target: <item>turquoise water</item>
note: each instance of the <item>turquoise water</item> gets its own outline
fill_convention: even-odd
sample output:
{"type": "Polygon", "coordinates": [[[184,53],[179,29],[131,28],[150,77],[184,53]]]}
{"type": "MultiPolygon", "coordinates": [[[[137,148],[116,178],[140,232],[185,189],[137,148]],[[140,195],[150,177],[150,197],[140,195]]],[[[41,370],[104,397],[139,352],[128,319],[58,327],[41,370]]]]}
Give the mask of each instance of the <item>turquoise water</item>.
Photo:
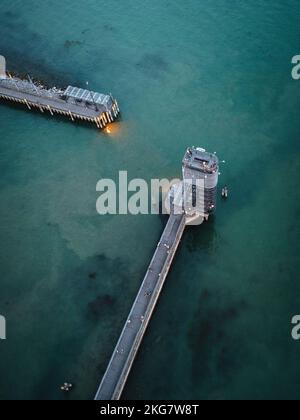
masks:
{"type": "Polygon", "coordinates": [[[300,53],[300,6],[297,0],[275,1],[176,0],[152,1],[114,0],[64,1],[2,0],[0,12],[0,52],[7,57],[9,70],[36,75],[52,85],[88,85],[96,91],[112,92],[118,98],[122,111],[122,119],[109,136],[94,129],[0,104],[0,239],[0,313],[7,318],[8,340],[0,343],[0,399],[62,399],[58,386],[67,379],[77,385],[70,398],[88,399],[93,397],[163,227],[164,219],[157,216],[98,216],[95,209],[97,181],[102,177],[117,179],[119,170],[128,170],[130,178],[171,178],[180,176],[180,163],[186,146],[199,145],[217,153],[227,162],[221,169],[221,183],[230,185],[231,195],[227,203],[220,202],[216,217],[203,227],[188,229],[124,393],[126,399],[169,399],[298,398],[300,367],[298,362],[299,344],[290,339],[290,320],[299,310],[299,182],[300,83],[291,79],[291,57],[300,53]]]}

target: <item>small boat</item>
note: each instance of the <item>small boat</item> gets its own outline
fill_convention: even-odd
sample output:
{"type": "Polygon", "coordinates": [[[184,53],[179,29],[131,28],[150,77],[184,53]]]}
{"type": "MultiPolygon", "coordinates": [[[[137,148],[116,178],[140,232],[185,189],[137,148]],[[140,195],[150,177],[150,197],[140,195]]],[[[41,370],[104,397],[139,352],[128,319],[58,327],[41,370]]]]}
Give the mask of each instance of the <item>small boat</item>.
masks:
{"type": "Polygon", "coordinates": [[[225,200],[226,199],[228,198],[228,194],[229,194],[227,186],[225,186],[222,190],[222,196],[225,200]]]}
{"type": "Polygon", "coordinates": [[[65,383],[60,387],[61,391],[66,392],[70,392],[73,388],[73,384],[69,383],[65,383]]]}

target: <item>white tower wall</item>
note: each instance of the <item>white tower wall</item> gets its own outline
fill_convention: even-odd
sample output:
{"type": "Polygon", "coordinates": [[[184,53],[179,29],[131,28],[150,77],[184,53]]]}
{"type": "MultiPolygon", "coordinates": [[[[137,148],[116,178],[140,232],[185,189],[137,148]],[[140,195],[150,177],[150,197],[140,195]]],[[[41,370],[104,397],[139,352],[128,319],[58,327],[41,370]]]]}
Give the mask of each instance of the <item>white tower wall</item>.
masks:
{"type": "Polygon", "coordinates": [[[6,78],[6,62],[5,57],[0,55],[0,79],[6,78]]]}

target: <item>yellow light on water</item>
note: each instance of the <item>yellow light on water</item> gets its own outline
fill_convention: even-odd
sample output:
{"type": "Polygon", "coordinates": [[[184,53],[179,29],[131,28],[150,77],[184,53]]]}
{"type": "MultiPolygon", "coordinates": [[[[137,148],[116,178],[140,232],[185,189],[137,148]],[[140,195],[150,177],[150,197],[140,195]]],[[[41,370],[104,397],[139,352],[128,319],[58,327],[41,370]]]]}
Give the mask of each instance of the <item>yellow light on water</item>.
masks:
{"type": "Polygon", "coordinates": [[[102,132],[107,135],[113,138],[114,138],[118,137],[121,133],[121,126],[119,122],[114,122],[109,124],[104,128],[103,128],[102,132]]]}

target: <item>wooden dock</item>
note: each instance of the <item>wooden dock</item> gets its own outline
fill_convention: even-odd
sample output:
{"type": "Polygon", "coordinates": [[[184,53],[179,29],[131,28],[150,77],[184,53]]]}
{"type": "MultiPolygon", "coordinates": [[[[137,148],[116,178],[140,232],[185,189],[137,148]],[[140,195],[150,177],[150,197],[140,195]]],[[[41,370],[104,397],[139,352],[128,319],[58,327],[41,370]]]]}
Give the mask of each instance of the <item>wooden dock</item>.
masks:
{"type": "Polygon", "coordinates": [[[120,111],[117,101],[110,95],[106,95],[91,91],[70,86],[64,90],[55,87],[50,89],[47,88],[38,83],[34,83],[31,79],[25,80],[13,77],[6,73],[5,66],[5,59],[2,57],[0,72],[0,99],[22,104],[30,110],[35,108],[39,110],[43,113],[48,113],[52,116],[58,114],[66,116],[73,122],[77,120],[86,121],[96,125],[100,129],[104,128],[118,118],[120,111]]]}

